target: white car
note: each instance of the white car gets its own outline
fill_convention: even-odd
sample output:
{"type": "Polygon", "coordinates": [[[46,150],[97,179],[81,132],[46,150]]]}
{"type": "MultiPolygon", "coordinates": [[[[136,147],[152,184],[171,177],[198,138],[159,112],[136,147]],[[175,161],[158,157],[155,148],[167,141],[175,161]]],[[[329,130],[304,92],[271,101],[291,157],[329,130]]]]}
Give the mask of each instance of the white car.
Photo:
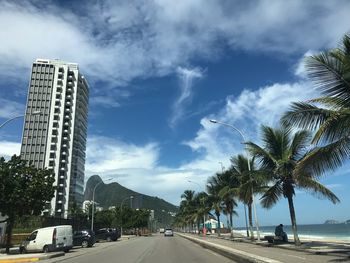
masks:
{"type": "Polygon", "coordinates": [[[173,230],[169,228],[167,228],[166,230],[165,228],[164,235],[165,236],[173,236],[173,230]]]}
{"type": "Polygon", "coordinates": [[[42,228],[38,229],[34,231],[27,237],[25,241],[23,241],[20,247],[20,253],[33,252],[39,252],[41,251],[45,253],[52,251],[61,250],[68,252],[73,246],[73,240],[72,225],[61,225],[57,226],[42,228]]]}

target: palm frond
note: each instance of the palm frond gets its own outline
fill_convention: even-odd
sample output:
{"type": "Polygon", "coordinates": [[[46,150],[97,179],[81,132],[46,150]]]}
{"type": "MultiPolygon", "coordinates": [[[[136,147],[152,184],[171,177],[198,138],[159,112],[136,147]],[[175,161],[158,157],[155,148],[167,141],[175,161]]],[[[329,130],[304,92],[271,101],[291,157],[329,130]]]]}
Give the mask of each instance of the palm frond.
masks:
{"type": "Polygon", "coordinates": [[[340,110],[335,112],[330,116],[328,118],[319,128],[315,134],[312,143],[323,143],[332,142],[341,138],[349,136],[350,132],[349,128],[350,124],[350,110],[348,110],[342,111],[340,110]]]}
{"type": "Polygon", "coordinates": [[[327,145],[323,147],[315,148],[304,157],[297,165],[295,170],[295,174],[304,173],[314,174],[315,176],[319,176],[323,174],[329,170],[333,171],[337,168],[341,166],[343,162],[349,158],[350,154],[350,138],[347,137],[327,145]]]}
{"type": "Polygon", "coordinates": [[[261,205],[265,208],[270,208],[274,205],[276,204],[283,194],[283,190],[282,186],[280,182],[276,182],[273,186],[270,187],[260,199],[261,201],[261,205]]]}
{"type": "Polygon", "coordinates": [[[269,168],[274,166],[275,164],[275,160],[273,156],[267,151],[256,144],[252,142],[245,142],[246,146],[249,152],[259,160],[262,168],[269,168]]]}
{"type": "Polygon", "coordinates": [[[307,102],[313,104],[321,104],[327,108],[328,109],[334,110],[338,110],[344,108],[344,105],[347,105],[348,102],[345,100],[340,98],[332,97],[319,97],[321,98],[316,98],[308,100],[307,102]]]}
{"type": "Polygon", "coordinates": [[[299,102],[295,102],[291,104],[291,109],[284,113],[281,119],[282,126],[288,127],[292,126],[297,127],[302,129],[306,129],[315,130],[322,124],[335,112],[328,109],[320,108],[314,105],[309,103],[299,102]]]}
{"type": "MultiPolygon", "coordinates": [[[[339,98],[348,101],[350,104],[350,82],[349,76],[346,75],[348,69],[346,61],[346,55],[345,51],[346,47],[342,47],[345,49],[339,48],[332,51],[327,51],[320,54],[308,57],[305,61],[305,64],[308,75],[315,83],[317,88],[324,94],[327,96],[339,98]]],[[[348,44],[346,39],[344,37],[344,46],[348,44]]]]}
{"type": "Polygon", "coordinates": [[[319,198],[325,198],[329,199],[332,203],[339,203],[340,201],[338,197],[330,190],[315,180],[309,177],[304,176],[300,176],[298,182],[298,186],[307,190],[313,195],[319,198]]]}
{"type": "Polygon", "coordinates": [[[292,140],[291,144],[289,148],[290,156],[289,158],[292,158],[293,160],[297,160],[301,158],[303,156],[303,152],[309,144],[310,137],[310,133],[307,131],[303,130],[295,133],[292,139],[292,140]]]}

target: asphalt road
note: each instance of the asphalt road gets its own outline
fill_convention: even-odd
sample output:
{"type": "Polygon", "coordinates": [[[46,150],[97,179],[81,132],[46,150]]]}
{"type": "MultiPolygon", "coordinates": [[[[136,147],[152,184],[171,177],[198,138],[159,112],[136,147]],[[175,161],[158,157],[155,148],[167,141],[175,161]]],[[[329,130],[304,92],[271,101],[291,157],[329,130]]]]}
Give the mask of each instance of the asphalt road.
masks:
{"type": "Polygon", "coordinates": [[[190,263],[194,262],[203,263],[223,263],[234,262],[209,250],[203,248],[186,239],[177,236],[171,237],[165,237],[162,235],[154,235],[150,237],[142,237],[132,238],[128,240],[123,240],[115,242],[101,243],[96,243],[94,247],[90,248],[81,248],[72,250],[64,256],[47,260],[44,262],[65,262],[70,263],[109,262],[136,263],[138,262],[147,263],[187,262],[190,263]]]}

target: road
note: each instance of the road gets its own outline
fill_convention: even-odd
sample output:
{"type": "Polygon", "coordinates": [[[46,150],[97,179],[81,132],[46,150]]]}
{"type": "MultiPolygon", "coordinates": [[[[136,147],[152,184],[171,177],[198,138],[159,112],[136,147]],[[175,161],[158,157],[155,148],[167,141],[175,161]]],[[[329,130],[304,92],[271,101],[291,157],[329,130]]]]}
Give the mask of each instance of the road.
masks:
{"type": "Polygon", "coordinates": [[[94,247],[90,248],[81,248],[72,250],[64,256],[47,260],[44,262],[65,262],[70,263],[109,262],[136,263],[138,262],[147,263],[188,262],[213,263],[211,262],[222,263],[234,262],[209,250],[203,248],[186,239],[177,236],[171,237],[165,237],[159,234],[148,237],[139,237],[115,242],[103,243],[96,243],[94,247]]]}

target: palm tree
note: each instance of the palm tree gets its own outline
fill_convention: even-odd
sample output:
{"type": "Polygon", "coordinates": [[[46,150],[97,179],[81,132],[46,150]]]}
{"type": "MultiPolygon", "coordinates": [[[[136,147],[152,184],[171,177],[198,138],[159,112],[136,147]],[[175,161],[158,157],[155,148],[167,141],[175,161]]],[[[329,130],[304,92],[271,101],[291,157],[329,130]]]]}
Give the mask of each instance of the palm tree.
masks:
{"type": "Polygon", "coordinates": [[[271,184],[269,188],[261,198],[263,207],[270,208],[283,196],[288,200],[290,215],[294,237],[295,244],[300,246],[300,241],[297,232],[297,226],[293,198],[295,194],[295,187],[303,188],[312,192],[312,193],[319,194],[327,198],[334,203],[339,202],[339,200],[331,191],[321,184],[315,179],[315,175],[309,172],[298,169],[298,165],[307,157],[307,153],[306,149],[309,144],[310,137],[308,131],[299,131],[293,134],[290,128],[283,127],[279,129],[274,129],[267,126],[262,126],[262,140],[265,146],[261,147],[251,142],[247,142],[247,148],[254,156],[260,160],[261,166],[261,171],[264,171],[266,175],[270,176],[271,184]]]}
{"type": "Polygon", "coordinates": [[[180,211],[182,212],[182,216],[183,218],[187,223],[191,228],[194,222],[193,217],[193,216],[195,208],[195,201],[194,199],[195,195],[195,191],[191,190],[185,190],[181,197],[182,200],[180,204],[180,211]]]}
{"type": "Polygon", "coordinates": [[[229,216],[229,220],[231,237],[233,237],[233,232],[232,234],[233,226],[233,215],[237,215],[236,210],[235,212],[234,208],[237,207],[237,203],[235,199],[237,196],[237,189],[239,186],[239,182],[237,178],[233,177],[231,171],[227,170],[222,173],[217,174],[221,187],[219,193],[218,193],[223,202],[224,207],[223,209],[223,213],[227,216],[229,216]]]}
{"type": "Polygon", "coordinates": [[[254,158],[249,159],[250,165],[250,171],[248,164],[248,158],[240,154],[231,158],[231,162],[232,166],[231,165],[230,171],[232,175],[232,180],[238,180],[238,187],[231,189],[235,191],[237,196],[238,196],[239,200],[243,202],[248,208],[248,218],[249,224],[250,236],[252,240],[254,239],[253,224],[252,208],[253,202],[253,194],[261,192],[264,186],[264,181],[259,178],[254,162],[254,158]]]}
{"type": "Polygon", "coordinates": [[[209,193],[208,200],[211,207],[214,211],[217,218],[218,223],[217,232],[218,236],[220,236],[220,216],[223,209],[223,201],[219,194],[220,191],[222,187],[218,174],[215,174],[217,175],[208,178],[207,189],[208,195],[209,193]]]}
{"type": "Polygon", "coordinates": [[[317,55],[311,56],[306,59],[305,64],[306,69],[311,80],[315,82],[317,88],[322,94],[320,98],[313,99],[307,102],[301,102],[293,103],[291,109],[285,113],[282,119],[283,124],[305,129],[317,130],[311,142],[320,146],[314,149],[299,165],[299,169],[306,170],[315,174],[320,175],[329,170],[334,170],[342,164],[350,156],[350,50],[350,37],[346,34],[343,39],[342,45],[338,48],[323,52],[317,55]]]}
{"type": "Polygon", "coordinates": [[[211,208],[210,203],[209,205],[208,194],[205,192],[200,192],[196,194],[194,198],[194,207],[195,207],[194,211],[193,216],[197,222],[197,226],[199,230],[199,226],[200,222],[203,218],[203,230],[205,226],[205,216],[210,212],[211,208]]]}

